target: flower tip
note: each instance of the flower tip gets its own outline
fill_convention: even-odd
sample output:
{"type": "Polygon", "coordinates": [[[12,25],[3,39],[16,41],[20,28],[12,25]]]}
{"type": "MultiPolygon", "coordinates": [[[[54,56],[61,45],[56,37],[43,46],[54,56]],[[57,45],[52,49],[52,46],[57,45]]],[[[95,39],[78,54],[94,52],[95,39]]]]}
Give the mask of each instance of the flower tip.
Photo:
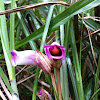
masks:
{"type": "Polygon", "coordinates": [[[15,67],[16,66],[15,57],[17,55],[17,51],[16,50],[12,50],[11,53],[12,56],[11,61],[11,65],[15,67]]]}
{"type": "Polygon", "coordinates": [[[12,50],[11,53],[12,56],[16,55],[17,51],[16,50],[12,50]]]}

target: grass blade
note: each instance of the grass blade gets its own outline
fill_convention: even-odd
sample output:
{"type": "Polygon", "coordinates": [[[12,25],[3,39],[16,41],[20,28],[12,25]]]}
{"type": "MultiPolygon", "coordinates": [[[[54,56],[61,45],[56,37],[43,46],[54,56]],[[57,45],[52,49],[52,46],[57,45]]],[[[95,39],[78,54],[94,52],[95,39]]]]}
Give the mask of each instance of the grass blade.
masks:
{"type": "MultiPolygon", "coordinates": [[[[97,68],[95,78],[95,84],[94,91],[95,93],[98,89],[98,82],[99,78],[100,66],[100,56],[99,58],[98,67],[97,68]]],[[[98,94],[96,92],[94,99],[97,100],[98,100],[98,94]]]]}
{"type": "Polygon", "coordinates": [[[10,92],[11,93],[13,93],[13,91],[8,80],[8,79],[3,71],[1,67],[0,68],[0,76],[1,76],[3,80],[10,92]]]}
{"type": "Polygon", "coordinates": [[[72,83],[75,96],[75,100],[79,100],[79,98],[77,88],[76,80],[74,74],[73,68],[72,67],[71,60],[68,56],[66,59],[68,66],[69,71],[72,83]]]}
{"type": "MultiPolygon", "coordinates": [[[[4,53],[7,66],[9,76],[10,80],[13,80],[15,77],[13,72],[12,71],[13,69],[10,62],[10,58],[11,58],[9,44],[8,37],[6,24],[6,20],[5,15],[1,15],[3,16],[0,16],[0,32],[1,40],[3,48],[4,53]]],[[[4,4],[3,0],[0,0],[0,11],[4,11],[4,4]]]]}
{"type": "Polygon", "coordinates": [[[76,45],[74,33],[73,27],[73,23],[71,19],[70,24],[70,39],[72,50],[73,59],[75,70],[76,79],[78,90],[79,100],[85,100],[84,95],[82,82],[81,71],[78,58],[76,45]]]}
{"type": "MultiPolygon", "coordinates": [[[[52,15],[54,6],[51,6],[49,10],[47,20],[45,26],[43,35],[41,43],[40,51],[43,52],[43,47],[45,44],[45,42],[47,34],[49,27],[52,15]]],[[[37,68],[36,75],[34,83],[33,92],[32,100],[36,100],[36,96],[37,88],[38,80],[39,72],[39,68],[37,68]]]]}
{"type": "MultiPolygon", "coordinates": [[[[14,26],[15,22],[14,24],[15,20],[15,15],[14,14],[16,13],[11,13],[10,16],[10,50],[14,49],[14,45],[15,47],[14,42],[15,44],[14,39],[14,26]]],[[[11,9],[15,8],[15,0],[11,0],[11,9]]]]}
{"type": "MultiPolygon", "coordinates": [[[[67,67],[66,60],[65,60],[63,61],[62,61],[61,74],[60,73],[61,77],[62,82],[61,80],[62,90],[62,95],[64,100],[69,100],[69,93],[68,82],[68,78],[67,69],[66,65],[67,67]]],[[[60,35],[61,45],[64,45],[64,25],[60,25],[60,35]]]]}

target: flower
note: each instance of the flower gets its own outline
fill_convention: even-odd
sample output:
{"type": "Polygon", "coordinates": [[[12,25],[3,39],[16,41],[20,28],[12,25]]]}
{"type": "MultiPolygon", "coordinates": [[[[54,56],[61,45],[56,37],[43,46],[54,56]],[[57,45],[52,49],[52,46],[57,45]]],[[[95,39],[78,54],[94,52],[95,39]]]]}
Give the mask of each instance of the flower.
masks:
{"type": "Polygon", "coordinates": [[[38,92],[37,95],[40,99],[41,100],[52,100],[52,97],[51,96],[47,91],[40,87],[38,92]]]}
{"type": "Polygon", "coordinates": [[[45,51],[46,49],[46,56],[47,54],[48,58],[53,59],[60,59],[64,60],[66,58],[66,54],[64,50],[67,49],[63,46],[61,46],[56,42],[54,42],[50,45],[48,45],[44,46],[45,51]]]}
{"type": "Polygon", "coordinates": [[[12,50],[11,52],[12,56],[11,61],[12,66],[23,65],[29,65],[38,66],[46,73],[50,75],[53,73],[53,69],[54,69],[52,65],[52,61],[45,55],[39,51],[37,49],[36,51],[30,50],[20,51],[12,50]]]}
{"type": "Polygon", "coordinates": [[[35,56],[36,54],[36,52],[31,50],[20,51],[12,50],[11,52],[12,56],[11,61],[12,66],[21,65],[32,65],[36,66],[37,65],[35,56]]]}

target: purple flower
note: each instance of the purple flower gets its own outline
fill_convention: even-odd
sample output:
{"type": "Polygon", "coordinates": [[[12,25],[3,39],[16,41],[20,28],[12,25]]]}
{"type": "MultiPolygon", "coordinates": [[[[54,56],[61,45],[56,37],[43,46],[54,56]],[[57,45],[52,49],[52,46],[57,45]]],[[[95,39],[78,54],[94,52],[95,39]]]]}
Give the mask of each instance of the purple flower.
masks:
{"type": "Polygon", "coordinates": [[[11,61],[12,66],[23,65],[29,65],[38,66],[46,73],[50,75],[52,74],[53,70],[52,61],[45,55],[39,51],[37,49],[36,51],[30,50],[20,51],[12,50],[11,52],[12,56],[11,61]]]}
{"type": "Polygon", "coordinates": [[[58,43],[54,42],[50,45],[48,45],[44,46],[45,51],[46,49],[46,56],[47,54],[48,58],[53,59],[60,59],[64,60],[66,58],[66,54],[64,50],[67,49],[63,46],[60,46],[58,43]]]}
{"type": "Polygon", "coordinates": [[[35,56],[36,54],[36,52],[31,50],[21,51],[12,50],[11,52],[12,56],[11,61],[12,66],[21,65],[32,65],[36,66],[37,65],[35,56]]]}

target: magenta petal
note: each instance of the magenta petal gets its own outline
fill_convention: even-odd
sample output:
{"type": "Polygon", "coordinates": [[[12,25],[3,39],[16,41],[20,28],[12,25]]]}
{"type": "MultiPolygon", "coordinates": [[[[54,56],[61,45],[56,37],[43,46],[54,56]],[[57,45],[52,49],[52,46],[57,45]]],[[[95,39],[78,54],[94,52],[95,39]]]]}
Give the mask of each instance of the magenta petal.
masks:
{"type": "Polygon", "coordinates": [[[46,49],[46,56],[47,54],[48,58],[53,59],[60,59],[64,60],[66,58],[66,54],[64,50],[67,49],[63,46],[60,46],[58,43],[54,42],[50,45],[48,45],[44,46],[44,49],[46,49]],[[60,49],[60,53],[57,55],[53,54],[52,49],[54,49],[54,47],[58,47],[60,49]],[[60,56],[60,54],[61,54],[61,55],[60,56]]]}
{"type": "Polygon", "coordinates": [[[65,60],[66,56],[66,54],[64,50],[62,48],[62,60],[65,60]]]}
{"type": "Polygon", "coordinates": [[[19,51],[13,50],[11,52],[12,56],[11,61],[12,66],[21,65],[35,65],[33,66],[37,65],[36,60],[36,52],[31,50],[23,51],[17,52],[19,51]]]}
{"type": "Polygon", "coordinates": [[[65,50],[66,48],[63,46],[57,46],[60,48],[65,50]]]}
{"type": "Polygon", "coordinates": [[[44,48],[49,48],[53,46],[51,45],[48,45],[44,46],[44,48]]]}
{"type": "Polygon", "coordinates": [[[12,66],[16,66],[16,64],[17,52],[16,50],[12,50],[11,52],[12,56],[11,61],[12,66]]]}
{"type": "Polygon", "coordinates": [[[17,55],[17,51],[16,50],[12,50],[11,52],[12,56],[17,55]]]}
{"type": "Polygon", "coordinates": [[[48,58],[53,59],[51,54],[50,53],[49,48],[46,48],[46,56],[47,54],[48,58]]]}

